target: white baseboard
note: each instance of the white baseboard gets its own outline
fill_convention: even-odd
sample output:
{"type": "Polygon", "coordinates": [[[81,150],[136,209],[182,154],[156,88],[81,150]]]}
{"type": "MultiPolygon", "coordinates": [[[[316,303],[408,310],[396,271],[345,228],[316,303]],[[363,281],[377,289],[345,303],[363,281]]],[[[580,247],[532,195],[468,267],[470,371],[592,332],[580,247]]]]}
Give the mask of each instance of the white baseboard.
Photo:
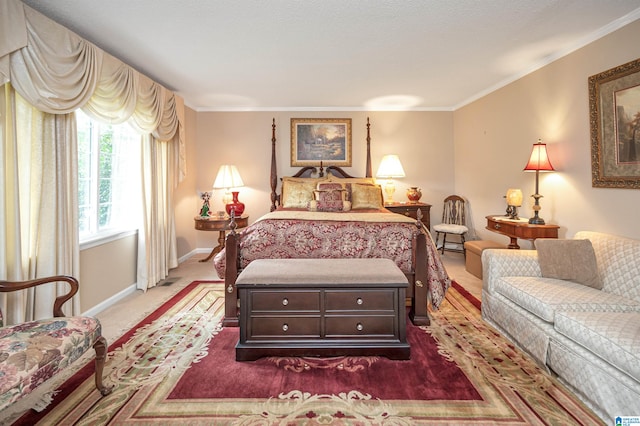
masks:
{"type": "MultiPolygon", "coordinates": [[[[137,284],[135,283],[130,286],[86,311],[81,315],[86,316],[94,316],[98,313],[104,310],[113,305],[124,298],[136,292],[137,290],[137,284]]],[[[191,251],[178,259],[179,264],[184,262],[193,256],[197,254],[206,253],[210,253],[213,248],[199,248],[191,251]]]]}
{"type": "Polygon", "coordinates": [[[136,283],[135,283],[109,298],[91,308],[82,314],[84,316],[94,316],[98,313],[104,310],[126,297],[134,293],[137,291],[137,287],[136,283]]]}
{"type": "Polygon", "coordinates": [[[206,254],[210,253],[213,249],[214,248],[197,248],[179,258],[177,262],[182,263],[190,258],[195,255],[198,254],[206,253],[206,254]]]}

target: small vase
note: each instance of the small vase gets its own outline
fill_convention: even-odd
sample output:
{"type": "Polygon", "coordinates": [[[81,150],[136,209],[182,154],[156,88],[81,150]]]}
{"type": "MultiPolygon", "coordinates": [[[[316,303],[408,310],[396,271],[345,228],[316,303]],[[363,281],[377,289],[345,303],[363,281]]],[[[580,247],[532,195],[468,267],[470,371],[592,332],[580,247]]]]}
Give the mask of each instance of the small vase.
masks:
{"type": "Polygon", "coordinates": [[[238,200],[238,196],[239,192],[235,191],[236,192],[232,192],[232,202],[228,204],[225,206],[227,214],[231,215],[231,212],[234,211],[236,217],[240,217],[243,213],[246,205],[238,200]]]}
{"type": "Polygon", "coordinates": [[[407,196],[410,201],[410,202],[415,203],[419,201],[422,195],[421,191],[419,188],[415,187],[410,187],[407,191],[407,196]]]}

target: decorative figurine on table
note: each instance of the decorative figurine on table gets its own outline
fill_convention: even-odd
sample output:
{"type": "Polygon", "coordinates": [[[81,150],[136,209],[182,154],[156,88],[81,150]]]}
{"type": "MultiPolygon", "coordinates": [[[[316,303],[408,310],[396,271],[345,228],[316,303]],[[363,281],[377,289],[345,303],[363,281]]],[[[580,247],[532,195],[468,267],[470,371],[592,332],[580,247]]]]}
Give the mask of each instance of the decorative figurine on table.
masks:
{"type": "Polygon", "coordinates": [[[200,210],[200,217],[210,217],[210,203],[211,192],[200,192],[199,194],[201,199],[203,200],[203,204],[200,210]]]}

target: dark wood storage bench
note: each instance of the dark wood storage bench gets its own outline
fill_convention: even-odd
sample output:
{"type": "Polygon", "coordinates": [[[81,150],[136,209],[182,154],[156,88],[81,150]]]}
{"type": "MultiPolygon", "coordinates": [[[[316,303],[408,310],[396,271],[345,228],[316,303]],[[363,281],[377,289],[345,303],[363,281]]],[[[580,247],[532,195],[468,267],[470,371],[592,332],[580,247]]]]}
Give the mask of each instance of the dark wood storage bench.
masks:
{"type": "Polygon", "coordinates": [[[342,355],[363,356],[379,355],[394,359],[410,359],[410,348],[406,338],[406,319],[405,294],[408,282],[406,277],[393,261],[386,259],[263,259],[253,261],[240,273],[236,282],[240,299],[240,338],[236,348],[236,361],[254,360],[264,356],[338,356],[342,355]]]}

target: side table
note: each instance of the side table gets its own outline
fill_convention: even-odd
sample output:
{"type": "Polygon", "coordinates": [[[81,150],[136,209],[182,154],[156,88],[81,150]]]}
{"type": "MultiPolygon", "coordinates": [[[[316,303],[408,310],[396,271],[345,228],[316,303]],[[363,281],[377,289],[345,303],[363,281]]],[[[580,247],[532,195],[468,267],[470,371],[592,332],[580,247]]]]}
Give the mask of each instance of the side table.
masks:
{"type": "Polygon", "coordinates": [[[495,215],[495,216],[486,216],[487,222],[486,230],[505,235],[510,238],[509,249],[518,249],[520,248],[517,242],[518,238],[530,240],[532,241],[538,238],[558,238],[558,232],[559,226],[555,225],[539,225],[529,224],[526,219],[516,220],[510,219],[504,216],[495,215]]]}
{"type": "MultiPolygon", "coordinates": [[[[219,231],[218,244],[205,259],[201,259],[200,262],[207,262],[214,256],[224,248],[226,236],[225,233],[229,228],[230,218],[228,217],[221,218],[213,217],[206,218],[198,216],[194,218],[196,230],[207,231],[219,231]]],[[[248,224],[248,216],[235,217],[235,222],[238,228],[245,228],[248,224]]]]}
{"type": "Polygon", "coordinates": [[[402,214],[412,218],[417,219],[417,211],[419,210],[423,213],[422,222],[430,232],[430,211],[431,205],[429,204],[417,202],[416,203],[406,202],[397,202],[393,203],[384,205],[385,208],[395,213],[402,214]]]}

